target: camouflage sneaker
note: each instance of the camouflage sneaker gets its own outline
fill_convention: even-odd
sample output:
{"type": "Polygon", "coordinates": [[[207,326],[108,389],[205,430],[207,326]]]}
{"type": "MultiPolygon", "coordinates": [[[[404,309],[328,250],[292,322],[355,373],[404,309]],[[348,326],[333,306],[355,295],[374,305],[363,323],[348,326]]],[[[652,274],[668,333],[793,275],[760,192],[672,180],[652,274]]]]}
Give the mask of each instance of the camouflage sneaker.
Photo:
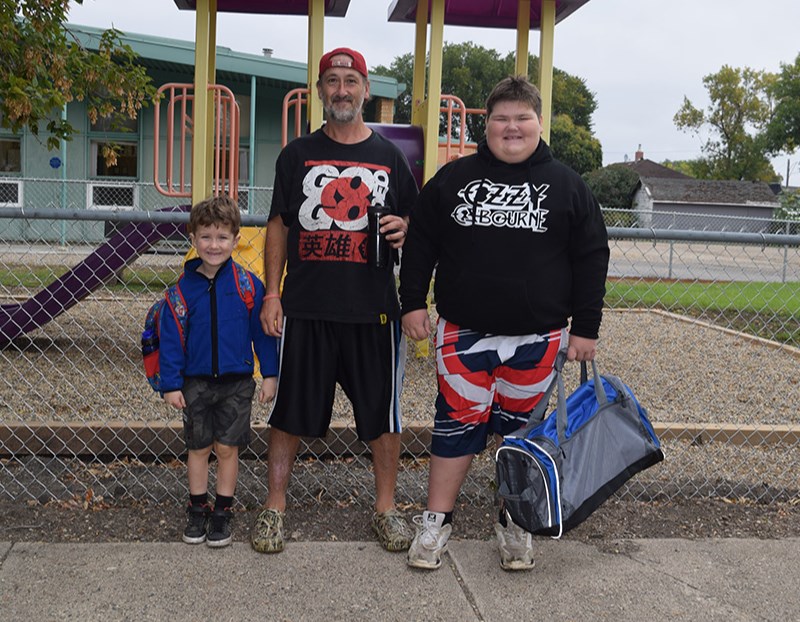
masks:
{"type": "Polygon", "coordinates": [[[380,543],[385,550],[393,552],[400,552],[408,550],[414,535],[404,517],[395,508],[382,513],[374,513],[372,517],[371,525],[380,543]]]}
{"type": "Polygon", "coordinates": [[[254,550],[261,553],[275,553],[283,551],[284,547],[283,530],[283,525],[285,513],[272,509],[265,509],[258,516],[255,522],[251,536],[251,545],[254,550]]]}

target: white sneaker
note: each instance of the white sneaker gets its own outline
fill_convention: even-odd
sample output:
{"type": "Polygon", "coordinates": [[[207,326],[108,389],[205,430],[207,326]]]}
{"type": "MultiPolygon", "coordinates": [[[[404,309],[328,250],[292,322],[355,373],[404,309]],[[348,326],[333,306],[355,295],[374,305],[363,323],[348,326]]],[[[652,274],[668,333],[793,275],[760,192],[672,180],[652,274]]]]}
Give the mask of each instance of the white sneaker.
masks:
{"type": "Polygon", "coordinates": [[[535,564],[533,557],[532,535],[514,523],[506,510],[505,515],[507,526],[503,527],[499,522],[494,525],[499,547],[501,568],[511,571],[528,570],[533,568],[535,564]]]}
{"type": "Polygon", "coordinates": [[[447,551],[447,542],[452,529],[452,524],[442,525],[445,514],[426,511],[421,515],[413,516],[413,522],[416,527],[416,535],[410,546],[407,558],[408,566],[425,569],[437,569],[442,565],[441,555],[447,551]]]}

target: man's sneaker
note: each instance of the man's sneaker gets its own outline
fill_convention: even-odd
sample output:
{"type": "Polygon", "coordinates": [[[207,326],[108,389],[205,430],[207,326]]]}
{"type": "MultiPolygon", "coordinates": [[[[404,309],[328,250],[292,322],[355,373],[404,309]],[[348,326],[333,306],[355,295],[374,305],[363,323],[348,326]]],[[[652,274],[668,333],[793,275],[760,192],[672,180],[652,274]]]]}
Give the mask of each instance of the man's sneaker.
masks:
{"type": "Polygon", "coordinates": [[[251,545],[254,550],[261,553],[275,553],[283,551],[284,547],[283,531],[284,513],[273,509],[265,509],[258,516],[254,525],[251,537],[251,545]]]}
{"type": "Polygon", "coordinates": [[[532,535],[514,523],[506,510],[505,512],[506,527],[499,522],[494,525],[499,547],[501,568],[510,571],[529,570],[533,568],[535,564],[533,557],[532,535]]]}
{"type": "Polygon", "coordinates": [[[384,549],[391,552],[399,552],[408,550],[413,538],[412,532],[408,524],[402,514],[394,509],[381,513],[374,513],[372,517],[371,524],[373,530],[384,549]]]}
{"type": "Polygon", "coordinates": [[[211,514],[208,522],[206,543],[208,547],[217,548],[225,547],[230,544],[232,540],[232,529],[231,524],[233,517],[233,512],[228,508],[223,509],[215,509],[211,514]]]}
{"type": "Polygon", "coordinates": [[[209,505],[205,504],[198,506],[190,504],[186,508],[187,522],[182,535],[183,542],[190,544],[200,544],[206,540],[206,533],[209,516],[211,511],[209,505]]]}
{"type": "Polygon", "coordinates": [[[452,529],[452,524],[442,525],[445,514],[426,511],[421,515],[414,516],[413,521],[416,526],[416,535],[409,549],[407,560],[408,565],[416,568],[429,569],[438,569],[442,563],[441,557],[447,550],[447,542],[452,529]]]}

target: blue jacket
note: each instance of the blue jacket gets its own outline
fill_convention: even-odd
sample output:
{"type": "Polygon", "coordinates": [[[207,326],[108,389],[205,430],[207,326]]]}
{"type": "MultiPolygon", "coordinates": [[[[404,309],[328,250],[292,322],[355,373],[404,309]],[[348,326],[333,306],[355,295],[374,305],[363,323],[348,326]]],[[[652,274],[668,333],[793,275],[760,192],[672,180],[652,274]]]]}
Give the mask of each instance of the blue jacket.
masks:
{"type": "Polygon", "coordinates": [[[178,324],[171,312],[162,313],[159,336],[159,361],[163,393],[183,389],[183,377],[219,377],[227,375],[252,375],[254,370],[254,349],[259,359],[262,377],[276,376],[278,369],[277,340],[263,333],[259,318],[265,292],[263,285],[257,275],[252,275],[255,288],[254,298],[255,306],[249,313],[245,304],[238,292],[231,260],[222,265],[212,280],[197,271],[202,261],[198,258],[189,261],[185,264],[183,277],[180,281],[180,289],[188,310],[185,351],[181,344],[178,324]]]}

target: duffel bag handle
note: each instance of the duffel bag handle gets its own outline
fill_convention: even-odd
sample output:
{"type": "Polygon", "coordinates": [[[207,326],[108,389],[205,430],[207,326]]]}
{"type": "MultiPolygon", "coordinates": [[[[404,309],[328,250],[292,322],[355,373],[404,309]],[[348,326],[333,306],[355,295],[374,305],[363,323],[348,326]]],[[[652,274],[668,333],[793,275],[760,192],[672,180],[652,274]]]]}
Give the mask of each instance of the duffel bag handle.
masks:
{"type": "MultiPolygon", "coordinates": [[[[567,417],[566,398],[566,391],[563,378],[563,367],[567,360],[566,349],[562,349],[557,355],[554,365],[555,374],[548,387],[532,412],[526,425],[512,436],[526,438],[529,432],[544,420],[549,402],[553,392],[557,388],[557,432],[560,444],[566,440],[567,417]]],[[[592,361],[594,388],[597,401],[601,406],[609,402],[595,360],[592,361]]],[[[588,381],[588,368],[586,362],[581,361],[581,385],[588,381]]]]}
{"type": "MultiPolygon", "coordinates": [[[[563,367],[567,359],[567,354],[566,349],[561,349],[557,355],[554,364],[554,370],[555,374],[536,406],[531,412],[527,424],[512,435],[519,438],[525,438],[529,432],[543,421],[545,417],[547,408],[552,394],[559,381],[563,367]]],[[[563,388],[561,392],[563,395],[563,388]]]]}
{"type": "MultiPolygon", "coordinates": [[[[608,402],[607,394],[606,393],[597,368],[595,360],[592,360],[593,375],[595,392],[598,404],[603,405],[608,402]]],[[[583,360],[581,363],[581,371],[580,380],[581,384],[587,383],[588,379],[587,363],[583,360]]]]}

